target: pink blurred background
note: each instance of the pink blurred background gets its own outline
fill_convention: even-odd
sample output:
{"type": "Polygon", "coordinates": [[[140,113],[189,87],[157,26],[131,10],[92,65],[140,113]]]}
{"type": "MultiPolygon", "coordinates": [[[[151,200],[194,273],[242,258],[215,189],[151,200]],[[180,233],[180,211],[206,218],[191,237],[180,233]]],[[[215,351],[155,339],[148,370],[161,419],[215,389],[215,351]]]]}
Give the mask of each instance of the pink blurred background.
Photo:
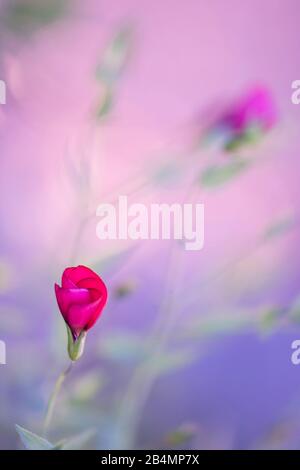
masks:
{"type": "MultiPolygon", "coordinates": [[[[290,419],[291,414],[299,415],[298,406],[299,371],[290,362],[290,343],[300,333],[299,327],[285,322],[262,339],[252,325],[259,309],[269,306],[286,307],[297,298],[299,277],[298,258],[299,229],[295,229],[274,242],[256,249],[257,241],[272,222],[289,213],[297,220],[299,211],[299,137],[300,108],[291,103],[291,83],[300,77],[300,57],[298,52],[300,3],[296,0],[160,1],[99,0],[72,1],[66,14],[53,22],[23,35],[9,29],[5,21],[9,2],[1,1],[0,79],[6,80],[8,90],[7,105],[0,107],[1,169],[0,173],[1,263],[3,274],[3,306],[18,310],[23,321],[21,330],[0,329],[0,337],[6,340],[10,356],[6,367],[0,369],[0,388],[6,410],[3,414],[0,447],[15,447],[14,422],[36,428],[54,377],[41,374],[46,360],[58,370],[65,354],[64,338],[53,347],[53,332],[62,327],[56,311],[53,284],[69,262],[93,265],[130,247],[134,252],[115,269],[104,273],[111,291],[130,281],[137,287],[133,294],[120,301],[112,296],[103,323],[91,341],[90,360],[80,366],[83,371],[98,368],[93,350],[112,332],[132,331],[140,338],[147,336],[160,308],[168,270],[170,245],[166,242],[102,243],[96,237],[95,209],[99,203],[113,201],[118,194],[131,194],[131,200],[137,202],[182,202],[191,177],[210,162],[229,159],[222,151],[199,146],[191,162],[188,150],[195,136],[204,129],[209,109],[217,113],[257,83],[262,83],[271,90],[278,109],[277,126],[257,146],[244,148],[242,153],[256,161],[255,166],[224,187],[212,190],[199,187],[193,198],[205,203],[205,248],[199,253],[180,252],[180,276],[169,289],[184,302],[174,325],[174,334],[195,317],[215,318],[216,312],[227,318],[237,311],[237,317],[249,319],[250,328],[200,339],[196,344],[196,357],[193,363],[154,382],[142,409],[139,423],[141,434],[137,446],[164,445],[163,435],[192,421],[200,430],[192,445],[219,448],[272,446],[273,429],[287,421],[288,429],[277,445],[281,447],[293,447],[299,433],[290,419]],[[96,78],[96,69],[112,36],[123,24],[132,26],[133,37],[130,57],[115,85],[113,107],[106,119],[96,121],[95,114],[105,90],[96,78]],[[69,168],[77,167],[82,157],[90,162],[92,196],[85,205],[86,194],[82,180],[75,184],[69,168]],[[179,175],[166,184],[152,182],[154,171],[166,162],[180,166],[179,175]],[[20,348],[28,354],[25,378],[18,369],[20,348]],[[77,228],[81,218],[92,213],[77,240],[77,228]],[[200,291],[199,285],[212,275],[213,282],[200,291]],[[43,352],[38,364],[31,359],[41,347],[43,352]],[[37,384],[33,397],[28,398],[28,390],[37,384]],[[224,273],[214,279],[219,270],[224,273]]],[[[101,418],[112,429],[118,420],[106,415],[108,404],[105,396],[97,395],[91,406],[105,409],[101,418]]],[[[113,431],[110,439],[99,435],[95,445],[99,447],[123,445],[113,431]]],[[[116,383],[130,382],[131,366],[109,386],[117,393],[116,383]]],[[[106,375],[112,370],[102,357],[106,375]]],[[[54,436],[59,435],[62,427],[58,422],[54,436]]],[[[77,427],[71,420],[68,432],[77,427]]],[[[86,423],[92,421],[87,412],[86,423]]]]}

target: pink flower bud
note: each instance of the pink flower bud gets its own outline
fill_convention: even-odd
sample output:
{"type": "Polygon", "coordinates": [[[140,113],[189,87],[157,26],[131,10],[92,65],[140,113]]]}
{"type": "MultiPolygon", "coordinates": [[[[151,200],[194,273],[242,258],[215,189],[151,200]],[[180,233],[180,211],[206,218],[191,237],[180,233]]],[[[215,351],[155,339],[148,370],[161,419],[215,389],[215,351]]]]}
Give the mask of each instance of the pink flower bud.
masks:
{"type": "Polygon", "coordinates": [[[272,94],[268,89],[262,86],[255,86],[248,93],[241,97],[223,118],[223,123],[236,132],[245,132],[247,128],[255,126],[263,131],[270,129],[277,122],[277,112],[272,94]]]}
{"type": "Polygon", "coordinates": [[[219,113],[219,117],[209,125],[205,134],[205,142],[216,142],[224,148],[224,150],[231,151],[238,150],[245,145],[255,143],[261,139],[276,123],[278,119],[277,108],[273,97],[268,88],[261,86],[254,86],[245,94],[239,98],[226,109],[219,113]]]}
{"type": "Polygon", "coordinates": [[[101,314],[107,300],[107,290],[106,286],[100,277],[90,269],[84,266],[65,268],[62,276],[61,287],[55,283],[55,292],[58,305],[61,313],[67,325],[69,341],[69,354],[72,360],[77,360],[82,353],[86,333],[95,323],[101,314]]]}

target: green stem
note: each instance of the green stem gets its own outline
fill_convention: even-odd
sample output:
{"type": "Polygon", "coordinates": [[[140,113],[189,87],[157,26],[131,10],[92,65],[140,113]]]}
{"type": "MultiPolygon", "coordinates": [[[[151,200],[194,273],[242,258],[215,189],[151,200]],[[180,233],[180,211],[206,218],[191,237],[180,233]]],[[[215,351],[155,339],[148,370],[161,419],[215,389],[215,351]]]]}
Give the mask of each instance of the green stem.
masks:
{"type": "Polygon", "coordinates": [[[60,374],[56,382],[48,403],[45,418],[43,425],[43,435],[46,436],[51,422],[53,417],[55,407],[58,395],[60,391],[66,377],[70,372],[72,369],[74,363],[72,361],[65,371],[60,374]]]}

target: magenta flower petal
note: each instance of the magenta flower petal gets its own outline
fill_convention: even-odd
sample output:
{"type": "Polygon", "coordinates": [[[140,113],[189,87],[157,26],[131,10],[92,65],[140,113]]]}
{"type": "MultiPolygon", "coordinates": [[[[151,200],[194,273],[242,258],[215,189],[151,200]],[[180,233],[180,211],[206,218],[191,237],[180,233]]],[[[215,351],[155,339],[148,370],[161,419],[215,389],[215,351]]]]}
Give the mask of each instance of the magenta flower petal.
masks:
{"type": "Polygon", "coordinates": [[[86,266],[78,265],[80,266],[66,268],[63,274],[63,279],[66,278],[72,282],[76,285],[77,285],[77,283],[83,279],[89,278],[101,280],[99,276],[89,268],[85,267],[86,266]]]}
{"type": "Polygon", "coordinates": [[[71,330],[75,339],[82,331],[86,331],[92,327],[100,316],[107,301],[107,289],[105,284],[99,276],[90,269],[83,266],[66,268],[62,276],[62,288],[55,283],[55,291],[58,305],[61,313],[65,321],[71,330]]]}
{"type": "Polygon", "coordinates": [[[262,130],[268,130],[277,122],[277,112],[273,96],[267,88],[261,86],[257,86],[253,88],[234,105],[223,118],[222,122],[234,131],[239,133],[244,132],[251,126],[256,126],[262,130]]]}
{"type": "Polygon", "coordinates": [[[68,324],[72,324],[72,329],[77,336],[79,332],[83,330],[87,331],[94,325],[98,318],[104,306],[105,302],[103,298],[99,298],[99,299],[89,304],[83,305],[72,305],[69,311],[68,316],[68,324]]]}

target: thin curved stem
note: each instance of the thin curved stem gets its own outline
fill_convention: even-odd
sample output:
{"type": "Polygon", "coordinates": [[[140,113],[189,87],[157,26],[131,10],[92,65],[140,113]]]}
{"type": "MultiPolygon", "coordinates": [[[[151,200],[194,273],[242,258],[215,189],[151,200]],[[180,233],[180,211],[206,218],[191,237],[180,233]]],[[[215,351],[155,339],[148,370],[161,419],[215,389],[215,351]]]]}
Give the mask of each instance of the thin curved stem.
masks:
{"type": "Polygon", "coordinates": [[[65,380],[65,379],[72,369],[73,367],[74,362],[71,362],[65,371],[62,372],[59,376],[56,382],[52,393],[49,400],[45,417],[43,425],[43,435],[46,436],[52,420],[56,403],[58,395],[65,380]]]}

